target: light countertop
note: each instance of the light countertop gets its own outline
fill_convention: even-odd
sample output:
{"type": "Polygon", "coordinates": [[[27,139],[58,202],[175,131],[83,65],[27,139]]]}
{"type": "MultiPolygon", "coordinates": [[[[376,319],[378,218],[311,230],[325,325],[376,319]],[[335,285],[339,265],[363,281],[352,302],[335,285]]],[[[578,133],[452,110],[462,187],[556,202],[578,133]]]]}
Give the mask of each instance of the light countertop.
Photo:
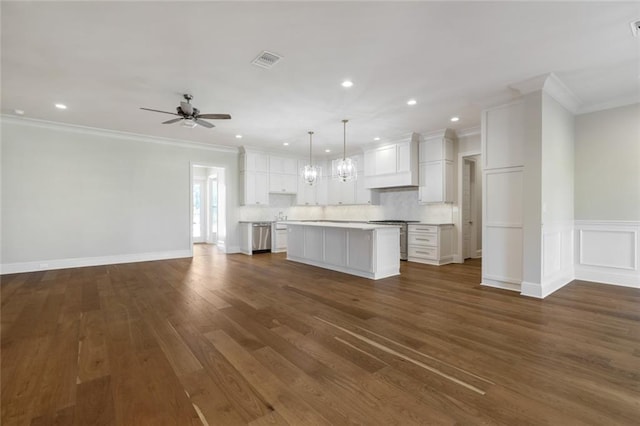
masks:
{"type": "Polygon", "coordinates": [[[380,224],[376,224],[359,222],[343,222],[321,221],[284,221],[280,223],[288,225],[298,225],[303,226],[322,227],[343,228],[365,230],[370,230],[386,228],[391,227],[399,227],[399,225],[380,224]]]}

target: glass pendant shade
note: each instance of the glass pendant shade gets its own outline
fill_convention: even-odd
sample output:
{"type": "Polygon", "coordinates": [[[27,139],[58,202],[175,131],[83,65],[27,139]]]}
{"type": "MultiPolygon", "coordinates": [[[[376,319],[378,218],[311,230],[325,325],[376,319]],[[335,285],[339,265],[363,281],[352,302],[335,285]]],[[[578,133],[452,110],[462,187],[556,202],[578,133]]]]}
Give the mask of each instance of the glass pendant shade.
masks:
{"type": "Polygon", "coordinates": [[[339,160],[336,167],[336,170],[338,178],[339,179],[344,182],[357,179],[357,163],[350,158],[344,158],[339,160]]]}
{"type": "Polygon", "coordinates": [[[357,165],[355,161],[350,158],[346,158],[346,124],[349,120],[342,120],[344,128],[343,158],[337,161],[336,168],[336,173],[338,179],[344,182],[357,179],[357,165]]]}
{"type": "Polygon", "coordinates": [[[312,160],[312,136],[314,132],[309,131],[310,138],[309,151],[309,164],[305,165],[301,172],[302,177],[305,183],[313,187],[321,177],[321,168],[318,166],[314,166],[312,160]]]}

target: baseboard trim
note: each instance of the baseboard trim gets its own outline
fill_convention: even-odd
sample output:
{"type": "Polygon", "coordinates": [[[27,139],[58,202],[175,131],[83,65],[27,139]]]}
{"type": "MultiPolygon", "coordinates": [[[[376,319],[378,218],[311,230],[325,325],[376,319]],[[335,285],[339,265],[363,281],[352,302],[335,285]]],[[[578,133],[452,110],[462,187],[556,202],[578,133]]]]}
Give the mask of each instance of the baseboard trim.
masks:
{"type": "Polygon", "coordinates": [[[521,295],[534,298],[543,299],[566,285],[574,280],[573,274],[562,276],[545,283],[536,283],[523,281],[522,286],[521,295]]]}
{"type": "Polygon", "coordinates": [[[484,286],[517,292],[521,292],[521,284],[502,281],[490,279],[485,278],[484,277],[480,285],[484,286]]]}
{"type": "Polygon", "coordinates": [[[241,251],[239,246],[228,246],[224,248],[224,253],[229,254],[231,254],[240,253],[241,251]]]}
{"type": "Polygon", "coordinates": [[[577,280],[593,282],[635,288],[640,288],[640,276],[637,272],[624,274],[592,269],[592,268],[575,265],[575,279],[577,280]]]}
{"type": "Polygon", "coordinates": [[[93,266],[151,261],[192,257],[191,249],[181,250],[120,255],[78,258],[58,259],[29,262],[6,263],[0,265],[0,275],[40,271],[93,266]]]}

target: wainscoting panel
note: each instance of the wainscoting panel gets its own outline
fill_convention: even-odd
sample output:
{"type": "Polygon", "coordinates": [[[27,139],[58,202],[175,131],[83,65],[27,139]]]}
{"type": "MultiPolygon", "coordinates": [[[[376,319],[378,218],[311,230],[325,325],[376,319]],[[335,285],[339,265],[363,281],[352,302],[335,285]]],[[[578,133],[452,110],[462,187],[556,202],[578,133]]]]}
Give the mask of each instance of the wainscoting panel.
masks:
{"type": "Polygon", "coordinates": [[[485,185],[486,199],[488,203],[486,207],[486,216],[485,220],[488,226],[501,226],[522,227],[523,187],[523,172],[520,168],[519,170],[499,170],[486,172],[485,185]]]}
{"type": "Polygon", "coordinates": [[[575,278],[581,280],[600,282],[640,288],[640,249],[638,237],[640,230],[640,222],[622,221],[591,221],[581,220],[575,222],[576,235],[575,278]]]}
{"type": "Polygon", "coordinates": [[[483,238],[485,257],[483,259],[483,284],[499,287],[502,287],[495,282],[502,282],[508,284],[503,287],[513,290],[519,290],[520,284],[522,280],[522,228],[491,227],[487,226],[483,238]],[[486,253],[491,253],[491,256],[486,256],[486,253]]]}
{"type": "Polygon", "coordinates": [[[522,294],[530,297],[543,298],[574,280],[574,225],[573,221],[567,221],[544,225],[542,231],[542,270],[540,283],[535,283],[523,282],[522,287],[522,294]]]}

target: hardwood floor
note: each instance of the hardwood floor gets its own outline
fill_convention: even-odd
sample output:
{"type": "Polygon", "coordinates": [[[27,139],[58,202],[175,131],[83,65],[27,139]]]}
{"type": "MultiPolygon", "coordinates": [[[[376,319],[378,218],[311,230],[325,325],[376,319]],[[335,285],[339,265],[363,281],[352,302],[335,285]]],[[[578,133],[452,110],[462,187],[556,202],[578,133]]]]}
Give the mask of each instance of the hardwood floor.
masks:
{"type": "Polygon", "coordinates": [[[402,276],[373,281],[286,261],[283,254],[223,255],[210,246],[197,246],[195,258],[20,274],[1,277],[2,425],[236,425],[312,425],[319,424],[406,425],[415,424],[594,425],[637,424],[640,417],[640,290],[575,281],[543,301],[521,297],[515,293],[480,287],[480,262],[438,267],[402,262],[402,276]]]}

